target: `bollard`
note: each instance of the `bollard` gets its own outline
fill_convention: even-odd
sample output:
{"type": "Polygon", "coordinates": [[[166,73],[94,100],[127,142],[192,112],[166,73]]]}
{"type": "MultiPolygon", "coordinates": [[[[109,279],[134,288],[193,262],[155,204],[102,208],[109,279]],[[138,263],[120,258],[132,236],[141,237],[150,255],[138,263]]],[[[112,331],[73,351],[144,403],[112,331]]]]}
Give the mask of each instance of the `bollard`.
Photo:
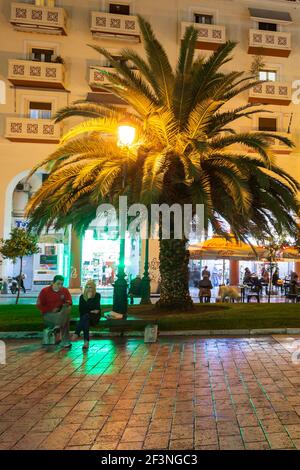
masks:
{"type": "Polygon", "coordinates": [[[147,343],[155,343],[157,340],[158,330],[158,326],[156,325],[150,324],[145,327],[144,336],[144,342],[147,343]]]}

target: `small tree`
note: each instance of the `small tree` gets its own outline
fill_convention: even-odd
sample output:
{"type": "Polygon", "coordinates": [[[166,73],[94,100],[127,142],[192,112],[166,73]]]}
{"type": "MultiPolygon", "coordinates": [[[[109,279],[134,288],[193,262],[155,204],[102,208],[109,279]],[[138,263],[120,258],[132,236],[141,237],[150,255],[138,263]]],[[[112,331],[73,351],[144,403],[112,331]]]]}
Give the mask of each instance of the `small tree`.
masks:
{"type": "Polygon", "coordinates": [[[18,257],[20,260],[20,271],[18,281],[18,288],[16,300],[16,304],[18,304],[20,293],[20,288],[23,265],[23,260],[24,256],[29,256],[39,252],[38,241],[37,237],[26,230],[18,228],[14,228],[11,232],[9,240],[0,239],[0,253],[4,259],[11,259],[15,263],[18,257]]]}
{"type": "Polygon", "coordinates": [[[273,234],[275,235],[269,236],[264,238],[263,242],[265,247],[267,251],[267,255],[266,258],[269,264],[269,274],[268,297],[268,304],[271,300],[272,282],[274,268],[276,264],[277,259],[280,257],[280,253],[284,245],[289,245],[284,235],[281,236],[273,234]]]}

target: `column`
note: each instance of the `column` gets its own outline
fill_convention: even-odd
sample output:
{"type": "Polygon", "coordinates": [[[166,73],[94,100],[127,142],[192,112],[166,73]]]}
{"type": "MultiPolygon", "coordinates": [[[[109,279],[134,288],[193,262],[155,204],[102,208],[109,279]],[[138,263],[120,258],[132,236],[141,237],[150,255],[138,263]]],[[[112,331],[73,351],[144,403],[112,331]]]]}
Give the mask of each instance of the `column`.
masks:
{"type": "Polygon", "coordinates": [[[230,285],[238,285],[239,283],[239,261],[237,260],[230,260],[230,285]]]}
{"type": "Polygon", "coordinates": [[[71,232],[71,247],[70,251],[71,255],[70,260],[70,275],[69,288],[74,289],[80,289],[81,285],[81,269],[82,247],[82,240],[73,229],[71,232]]]}
{"type": "Polygon", "coordinates": [[[295,271],[298,275],[300,278],[300,261],[297,261],[296,263],[295,261],[295,265],[294,269],[295,271]]]}

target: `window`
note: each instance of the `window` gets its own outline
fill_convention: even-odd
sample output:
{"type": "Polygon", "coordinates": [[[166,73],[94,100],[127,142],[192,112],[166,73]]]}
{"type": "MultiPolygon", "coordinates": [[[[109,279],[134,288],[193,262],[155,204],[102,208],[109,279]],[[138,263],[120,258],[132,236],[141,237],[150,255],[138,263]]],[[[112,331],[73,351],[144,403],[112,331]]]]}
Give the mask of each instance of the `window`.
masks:
{"type": "Polygon", "coordinates": [[[35,102],[30,102],[29,105],[29,117],[32,119],[51,119],[51,107],[52,109],[51,103],[35,102]]]}
{"type": "Polygon", "coordinates": [[[6,86],[4,81],[2,80],[0,80],[0,104],[6,104],[6,86]]]}
{"type": "Polygon", "coordinates": [[[266,118],[260,117],[262,118],[259,118],[258,126],[260,131],[277,131],[277,119],[275,118],[266,118]]]}
{"type": "Polygon", "coordinates": [[[273,31],[277,31],[277,24],[275,23],[273,23],[259,22],[259,30],[273,31]]]}
{"type": "Polygon", "coordinates": [[[55,0],[35,0],[35,5],[38,6],[48,6],[50,8],[55,7],[55,0]]]}
{"type": "MultiPolygon", "coordinates": [[[[127,61],[128,60],[123,59],[121,56],[115,55],[112,54],[113,59],[117,62],[121,64],[121,65],[125,63],[126,65],[127,61]]],[[[109,66],[112,67],[113,67],[113,64],[109,63],[109,66]]]]}
{"type": "Polygon", "coordinates": [[[32,48],[31,58],[35,61],[46,62],[50,62],[52,61],[52,57],[54,54],[54,50],[48,49],[36,48],[32,48]]]}
{"type": "Polygon", "coordinates": [[[125,4],[120,4],[110,3],[109,6],[109,13],[126,15],[130,15],[130,6],[125,4]]]}
{"type": "Polygon", "coordinates": [[[277,72],[273,70],[260,70],[259,73],[259,80],[266,81],[276,81],[277,79],[277,72]]]}
{"type": "Polygon", "coordinates": [[[213,16],[211,15],[195,13],[194,16],[194,21],[195,23],[206,24],[213,24],[213,16]]]}

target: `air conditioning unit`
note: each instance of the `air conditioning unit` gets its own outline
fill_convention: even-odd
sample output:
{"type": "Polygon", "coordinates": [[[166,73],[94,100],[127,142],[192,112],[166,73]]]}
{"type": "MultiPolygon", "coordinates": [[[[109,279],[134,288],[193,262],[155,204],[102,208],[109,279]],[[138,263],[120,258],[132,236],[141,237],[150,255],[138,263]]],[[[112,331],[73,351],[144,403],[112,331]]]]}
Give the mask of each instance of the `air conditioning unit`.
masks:
{"type": "Polygon", "coordinates": [[[22,182],[18,183],[15,189],[18,191],[29,192],[30,192],[31,188],[30,184],[28,182],[24,183],[20,183],[22,182]]]}

